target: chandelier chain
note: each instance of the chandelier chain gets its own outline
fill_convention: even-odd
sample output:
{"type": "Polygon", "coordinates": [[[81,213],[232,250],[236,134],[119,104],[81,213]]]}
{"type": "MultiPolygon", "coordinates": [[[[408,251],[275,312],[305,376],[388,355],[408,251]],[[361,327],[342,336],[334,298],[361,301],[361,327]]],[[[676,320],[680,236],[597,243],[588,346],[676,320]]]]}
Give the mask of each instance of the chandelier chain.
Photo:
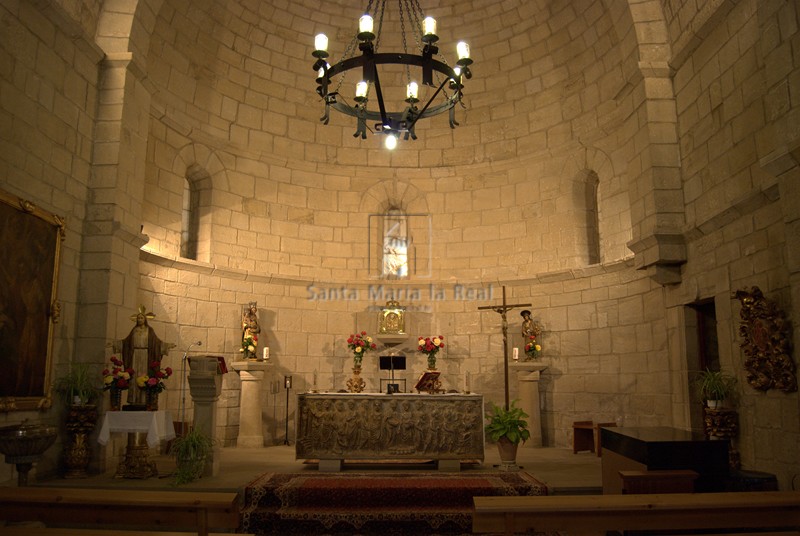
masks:
{"type": "Polygon", "coordinates": [[[377,34],[374,47],[376,53],[379,49],[381,36],[382,34],[383,21],[385,12],[385,8],[386,0],[381,0],[379,7],[380,10],[379,17],[377,11],[378,6],[376,6],[376,18],[379,20],[377,34]]]}

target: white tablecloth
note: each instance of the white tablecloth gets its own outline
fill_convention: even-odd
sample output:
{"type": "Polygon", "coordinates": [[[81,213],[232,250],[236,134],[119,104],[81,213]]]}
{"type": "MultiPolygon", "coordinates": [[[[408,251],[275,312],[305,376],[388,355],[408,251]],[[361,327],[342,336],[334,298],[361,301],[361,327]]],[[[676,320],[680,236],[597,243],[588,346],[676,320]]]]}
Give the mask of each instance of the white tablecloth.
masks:
{"type": "Polygon", "coordinates": [[[161,440],[170,440],[176,438],[171,413],[167,409],[158,411],[105,411],[103,422],[98,437],[98,443],[105,445],[109,440],[111,432],[147,432],[146,441],[151,449],[158,446],[161,440]]]}

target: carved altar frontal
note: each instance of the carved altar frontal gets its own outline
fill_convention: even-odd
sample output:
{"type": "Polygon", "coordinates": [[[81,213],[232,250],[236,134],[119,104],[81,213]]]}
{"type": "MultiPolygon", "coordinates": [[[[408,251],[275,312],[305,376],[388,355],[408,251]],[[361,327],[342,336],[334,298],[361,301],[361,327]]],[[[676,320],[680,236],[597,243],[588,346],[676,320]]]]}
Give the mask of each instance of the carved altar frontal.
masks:
{"type": "Polygon", "coordinates": [[[298,395],[296,459],[343,460],[480,460],[484,460],[483,396],[474,394],[416,394],[307,393],[298,395]]]}

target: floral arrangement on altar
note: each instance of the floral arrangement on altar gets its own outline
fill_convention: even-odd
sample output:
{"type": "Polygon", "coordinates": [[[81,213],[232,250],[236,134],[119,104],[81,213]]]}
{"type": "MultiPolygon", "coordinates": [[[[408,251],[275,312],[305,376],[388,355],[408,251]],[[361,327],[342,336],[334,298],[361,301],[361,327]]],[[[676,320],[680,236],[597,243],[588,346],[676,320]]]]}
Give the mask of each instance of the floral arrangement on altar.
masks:
{"type": "Polygon", "coordinates": [[[418,352],[426,354],[428,359],[428,369],[435,369],[436,363],[436,356],[440,349],[444,348],[443,335],[432,337],[419,337],[418,342],[418,352]]]}
{"type": "Polygon", "coordinates": [[[535,335],[530,335],[524,347],[524,351],[527,356],[529,360],[534,359],[538,357],[539,352],[541,352],[542,348],[537,342],[535,335]]]}
{"type": "Polygon", "coordinates": [[[373,340],[364,330],[359,333],[349,335],[351,336],[347,340],[348,348],[353,352],[354,358],[354,368],[360,368],[363,356],[367,351],[376,349],[376,345],[373,340]]]}
{"type": "Polygon", "coordinates": [[[130,387],[131,379],[135,373],[132,368],[125,368],[123,361],[115,356],[111,356],[110,361],[112,366],[103,370],[102,373],[104,383],[103,390],[126,390],[130,387]]]}
{"type": "Polygon", "coordinates": [[[167,367],[162,369],[159,361],[154,361],[150,363],[147,374],[140,376],[136,379],[137,386],[141,389],[153,393],[160,393],[167,388],[164,383],[164,380],[169,378],[173,373],[172,367],[167,367]]]}

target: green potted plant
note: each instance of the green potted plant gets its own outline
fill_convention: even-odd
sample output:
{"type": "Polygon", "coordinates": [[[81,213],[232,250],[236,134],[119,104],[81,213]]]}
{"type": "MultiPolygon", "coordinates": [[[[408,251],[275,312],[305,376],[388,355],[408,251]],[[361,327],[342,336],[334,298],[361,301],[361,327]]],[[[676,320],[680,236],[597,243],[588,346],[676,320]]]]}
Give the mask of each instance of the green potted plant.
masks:
{"type": "Polygon", "coordinates": [[[175,439],[170,448],[170,455],[175,457],[176,467],[173,477],[173,485],[179,485],[189,483],[199,479],[203,474],[207,462],[213,451],[213,440],[197,428],[193,426],[189,431],[175,439]]]}
{"type": "Polygon", "coordinates": [[[519,443],[524,442],[531,437],[527,422],[525,419],[529,417],[522,409],[516,406],[517,400],[513,400],[508,409],[492,403],[490,412],[485,413],[488,422],[485,426],[485,430],[491,440],[497,443],[502,467],[516,466],[516,455],[519,443]]]}
{"type": "Polygon", "coordinates": [[[736,384],[736,378],[720,371],[713,371],[707,368],[698,374],[696,381],[698,392],[701,398],[706,401],[707,406],[712,409],[717,407],[722,404],[722,401],[730,397],[734,392],[736,384]]]}
{"type": "Polygon", "coordinates": [[[57,378],[54,383],[54,390],[60,394],[67,408],[66,423],[66,430],[70,439],[64,444],[64,460],[66,468],[65,478],[86,478],[88,474],[87,470],[91,456],[90,443],[87,438],[95,427],[98,419],[97,402],[102,392],[101,377],[90,364],[72,362],[64,375],[57,378]]]}
{"type": "Polygon", "coordinates": [[[100,397],[102,390],[98,376],[91,365],[86,363],[73,363],[69,364],[66,374],[57,378],[54,383],[54,390],[59,393],[67,406],[73,405],[80,406],[94,404],[100,397]]]}

